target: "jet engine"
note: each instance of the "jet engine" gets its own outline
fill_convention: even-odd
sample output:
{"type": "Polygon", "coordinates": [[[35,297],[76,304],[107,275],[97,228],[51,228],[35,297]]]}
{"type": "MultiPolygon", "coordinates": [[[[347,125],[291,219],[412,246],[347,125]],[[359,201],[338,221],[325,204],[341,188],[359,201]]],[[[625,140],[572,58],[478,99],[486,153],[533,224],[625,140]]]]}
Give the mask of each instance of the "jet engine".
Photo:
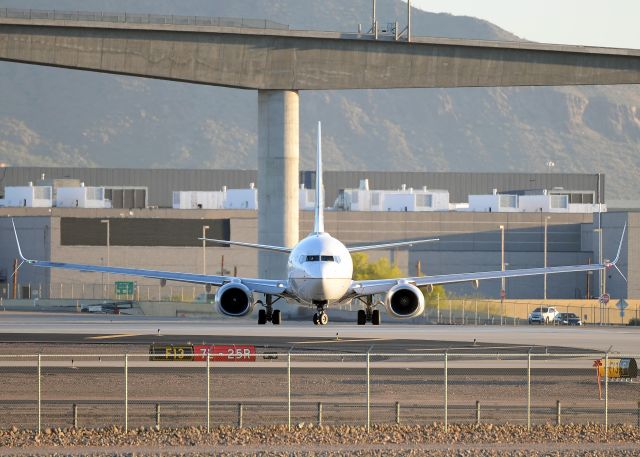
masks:
{"type": "Polygon", "coordinates": [[[418,288],[412,284],[406,283],[401,283],[392,287],[387,293],[385,297],[385,306],[388,313],[398,318],[409,318],[417,316],[423,313],[425,307],[424,296],[418,288]]]}
{"type": "Polygon", "coordinates": [[[235,283],[231,282],[219,288],[215,296],[215,303],[218,311],[227,316],[238,317],[244,316],[252,312],[255,303],[253,297],[252,291],[247,287],[241,283],[235,283]]]}

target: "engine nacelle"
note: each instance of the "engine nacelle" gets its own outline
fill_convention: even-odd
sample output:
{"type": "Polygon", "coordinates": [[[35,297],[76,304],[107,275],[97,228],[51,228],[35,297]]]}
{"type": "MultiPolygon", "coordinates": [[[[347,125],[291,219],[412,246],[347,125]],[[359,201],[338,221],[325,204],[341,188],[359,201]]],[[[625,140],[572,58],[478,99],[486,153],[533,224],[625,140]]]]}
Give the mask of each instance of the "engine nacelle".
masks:
{"type": "Polygon", "coordinates": [[[252,291],[247,287],[241,283],[229,283],[219,288],[215,296],[215,304],[219,312],[225,315],[235,317],[242,317],[252,312],[255,304],[253,297],[252,291]]]}
{"type": "Polygon", "coordinates": [[[412,284],[404,283],[392,287],[387,293],[385,297],[385,306],[388,313],[398,318],[410,318],[415,317],[423,313],[425,308],[424,296],[420,290],[412,284]]]}

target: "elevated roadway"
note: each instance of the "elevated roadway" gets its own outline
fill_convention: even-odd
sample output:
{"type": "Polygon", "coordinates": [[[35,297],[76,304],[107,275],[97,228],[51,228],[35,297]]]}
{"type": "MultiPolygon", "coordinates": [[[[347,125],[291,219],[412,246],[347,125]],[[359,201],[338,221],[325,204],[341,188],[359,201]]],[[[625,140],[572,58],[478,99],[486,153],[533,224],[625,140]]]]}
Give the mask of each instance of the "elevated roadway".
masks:
{"type": "MultiPolygon", "coordinates": [[[[299,90],[316,90],[519,86],[640,84],[640,50],[540,44],[525,42],[507,42],[413,37],[410,42],[372,35],[193,25],[151,24],[45,19],[21,19],[0,17],[0,60],[65,68],[255,90],[259,91],[258,114],[259,243],[291,246],[298,241],[299,90]]],[[[259,274],[264,277],[283,277],[286,261],[282,255],[262,252],[259,259],[259,274]]]]}

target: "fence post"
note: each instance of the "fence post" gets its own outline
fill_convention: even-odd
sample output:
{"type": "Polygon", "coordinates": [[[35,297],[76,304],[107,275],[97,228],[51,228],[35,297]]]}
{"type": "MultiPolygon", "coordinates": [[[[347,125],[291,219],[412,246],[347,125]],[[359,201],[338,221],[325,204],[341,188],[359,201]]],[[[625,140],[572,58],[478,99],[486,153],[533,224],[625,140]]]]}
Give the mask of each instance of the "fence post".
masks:
{"type": "Polygon", "coordinates": [[[210,394],[210,354],[207,349],[207,354],[206,367],[207,373],[206,377],[207,383],[207,400],[206,411],[207,417],[206,421],[207,425],[207,433],[211,432],[210,431],[210,399],[211,401],[210,394]]]}
{"type": "Polygon", "coordinates": [[[240,403],[238,405],[238,428],[242,428],[243,426],[243,405],[244,404],[240,403]]]}
{"type": "Polygon", "coordinates": [[[446,351],[444,354],[444,429],[446,433],[448,430],[448,354],[446,351]]]}
{"type": "Polygon", "coordinates": [[[478,399],[476,402],[476,424],[480,426],[481,420],[480,406],[480,402],[478,399]]]}
{"type": "Polygon", "coordinates": [[[161,415],[161,409],[160,404],[157,404],[155,405],[156,409],[156,429],[159,430],[160,430],[161,415]]]}
{"type": "Polygon", "coordinates": [[[608,429],[608,371],[609,359],[609,355],[608,351],[605,355],[605,367],[604,371],[605,375],[605,433],[608,429]]]}
{"type": "Polygon", "coordinates": [[[638,401],[637,414],[637,427],[640,428],[640,401],[638,401]]]}
{"type": "Polygon", "coordinates": [[[129,432],[128,431],[128,354],[125,354],[124,369],[124,404],[125,408],[124,429],[125,433],[129,432]]]}
{"type": "Polygon", "coordinates": [[[396,402],[396,424],[400,424],[400,403],[398,402],[396,402]]]}
{"type": "Polygon", "coordinates": [[[370,348],[369,348],[366,355],[366,379],[367,399],[367,403],[366,407],[367,411],[367,432],[371,431],[370,430],[370,348]]]}
{"type": "Polygon", "coordinates": [[[556,425],[561,425],[561,404],[560,400],[557,400],[556,407],[556,425]]]}
{"type": "Polygon", "coordinates": [[[531,349],[529,349],[527,356],[527,429],[530,430],[531,428],[531,349]]]}
{"type": "Polygon", "coordinates": [[[322,424],[323,406],[321,402],[318,402],[317,407],[317,418],[318,426],[321,426],[322,424]]]}
{"type": "Polygon", "coordinates": [[[288,429],[290,432],[291,428],[291,349],[290,349],[287,355],[288,355],[287,362],[287,375],[288,395],[288,429]]]}
{"type": "Polygon", "coordinates": [[[38,426],[37,430],[39,435],[41,432],[41,354],[38,354],[37,363],[37,416],[37,420],[38,426]]]}
{"type": "Polygon", "coordinates": [[[72,406],[73,423],[73,427],[76,428],[78,428],[78,408],[77,404],[74,403],[72,406]]]}

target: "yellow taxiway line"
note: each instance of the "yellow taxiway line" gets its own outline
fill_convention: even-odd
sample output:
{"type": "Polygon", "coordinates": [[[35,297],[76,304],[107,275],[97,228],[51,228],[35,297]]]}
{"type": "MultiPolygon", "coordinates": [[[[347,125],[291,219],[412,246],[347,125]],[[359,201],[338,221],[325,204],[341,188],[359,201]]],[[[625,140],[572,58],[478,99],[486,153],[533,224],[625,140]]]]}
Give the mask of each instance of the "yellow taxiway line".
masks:
{"type": "Polygon", "coordinates": [[[98,336],[86,337],[85,339],[97,340],[106,339],[112,339],[130,337],[147,335],[145,334],[131,334],[127,333],[129,334],[122,334],[102,335],[98,336]]]}

